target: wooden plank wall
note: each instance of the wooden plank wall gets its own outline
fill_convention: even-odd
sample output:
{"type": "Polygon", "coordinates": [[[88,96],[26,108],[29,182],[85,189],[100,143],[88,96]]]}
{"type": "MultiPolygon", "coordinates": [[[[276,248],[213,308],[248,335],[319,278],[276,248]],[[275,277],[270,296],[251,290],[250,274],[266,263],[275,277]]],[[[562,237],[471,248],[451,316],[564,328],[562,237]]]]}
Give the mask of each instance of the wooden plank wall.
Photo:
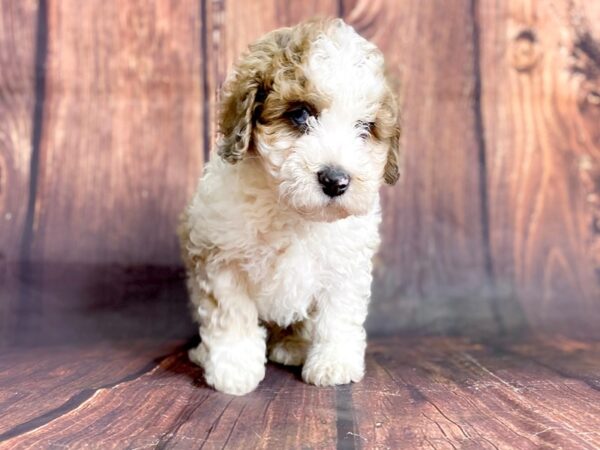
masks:
{"type": "Polygon", "coordinates": [[[33,150],[39,146],[39,127],[33,124],[40,116],[40,109],[37,101],[38,95],[43,89],[42,67],[38,64],[39,55],[36,55],[36,31],[38,27],[38,1],[14,2],[10,0],[3,0],[0,4],[0,343],[14,321],[14,307],[19,297],[19,288],[16,278],[19,271],[18,265],[23,251],[22,243],[29,240],[32,224],[28,195],[34,182],[30,175],[33,150]]]}
{"type": "Polygon", "coordinates": [[[349,10],[348,20],[382,48],[392,71],[401,85],[400,95],[403,106],[403,146],[405,154],[405,166],[402,182],[396,188],[383,190],[385,217],[383,232],[387,242],[383,247],[375,285],[375,314],[370,317],[371,324],[385,329],[432,330],[453,332],[465,327],[496,330],[498,326],[488,289],[490,280],[487,264],[489,258],[485,222],[486,218],[482,206],[484,191],[477,124],[478,114],[474,106],[474,76],[473,19],[470,2],[451,0],[440,6],[440,2],[406,2],[399,8],[395,2],[375,3],[364,2],[349,10]]]}
{"type": "Polygon", "coordinates": [[[393,76],[399,81],[403,112],[405,167],[401,184],[382,190],[385,210],[383,249],[377,261],[373,308],[367,325],[376,332],[502,334],[527,329],[600,338],[600,162],[600,5],[596,2],[560,0],[478,0],[420,1],[416,0],[256,1],[111,1],[2,0],[0,14],[0,324],[4,338],[7,330],[58,329],[66,314],[85,316],[78,333],[87,332],[95,316],[129,307],[122,324],[141,322],[152,296],[151,316],[170,330],[185,315],[174,226],[177,215],[191,193],[215,135],[216,94],[232,62],[250,42],[268,30],[318,15],[341,16],[384,50],[393,76]]]}
{"type": "Polygon", "coordinates": [[[519,299],[530,326],[555,332],[600,334],[600,161],[600,3],[582,0],[561,2],[512,0],[505,2],[481,2],[478,9],[483,125],[486,135],[487,182],[491,249],[494,275],[497,288],[519,299]]]}

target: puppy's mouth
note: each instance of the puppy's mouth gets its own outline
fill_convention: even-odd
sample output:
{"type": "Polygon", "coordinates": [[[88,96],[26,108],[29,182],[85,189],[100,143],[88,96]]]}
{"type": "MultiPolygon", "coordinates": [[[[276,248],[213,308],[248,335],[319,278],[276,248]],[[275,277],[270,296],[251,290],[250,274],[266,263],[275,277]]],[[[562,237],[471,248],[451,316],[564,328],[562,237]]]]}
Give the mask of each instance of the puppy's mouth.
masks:
{"type": "Polygon", "coordinates": [[[346,214],[350,214],[347,210],[343,203],[343,198],[341,197],[336,197],[334,198],[327,198],[326,202],[324,206],[325,209],[329,209],[333,211],[344,211],[348,213],[346,214]]]}
{"type": "Polygon", "coordinates": [[[331,222],[349,217],[353,214],[340,204],[340,202],[335,199],[331,199],[328,203],[325,210],[329,212],[326,215],[326,221],[331,222]]]}
{"type": "Polygon", "coordinates": [[[297,211],[304,219],[316,222],[334,222],[350,216],[354,214],[346,208],[339,197],[334,198],[328,198],[324,203],[317,207],[313,208],[298,208],[297,211]]]}

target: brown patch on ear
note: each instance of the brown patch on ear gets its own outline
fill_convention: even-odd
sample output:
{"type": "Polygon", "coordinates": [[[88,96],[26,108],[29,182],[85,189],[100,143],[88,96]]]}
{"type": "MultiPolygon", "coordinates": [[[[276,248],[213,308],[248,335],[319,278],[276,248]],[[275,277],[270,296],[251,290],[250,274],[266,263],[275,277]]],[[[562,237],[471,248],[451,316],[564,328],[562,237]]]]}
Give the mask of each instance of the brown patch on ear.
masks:
{"type": "Polygon", "coordinates": [[[389,138],[390,142],[388,152],[387,159],[384,170],[384,181],[390,185],[394,185],[398,180],[400,176],[399,166],[400,164],[400,127],[396,125],[393,136],[389,138]]]}
{"type": "Polygon", "coordinates": [[[218,143],[218,153],[222,158],[231,163],[235,163],[240,160],[247,151],[250,145],[254,118],[254,112],[257,106],[256,100],[260,81],[252,76],[248,77],[236,77],[229,82],[229,85],[224,88],[220,117],[220,131],[222,135],[218,143]]]}
{"type": "Polygon", "coordinates": [[[223,86],[219,118],[219,130],[221,135],[217,145],[219,155],[228,162],[235,163],[241,159],[252,146],[253,131],[256,122],[272,122],[285,112],[286,99],[297,97],[303,100],[307,95],[307,83],[302,74],[301,66],[316,35],[324,29],[331,21],[323,20],[315,20],[303,23],[293,28],[282,28],[269,33],[249,47],[248,51],[235,66],[232,74],[223,86]]]}
{"type": "Polygon", "coordinates": [[[386,183],[392,185],[396,183],[400,176],[400,143],[401,129],[398,123],[398,102],[390,86],[389,77],[387,80],[388,86],[388,90],[382,101],[375,123],[375,136],[382,141],[387,143],[388,147],[387,159],[385,164],[383,178],[386,183]]]}
{"type": "Polygon", "coordinates": [[[291,32],[291,28],[284,28],[271,32],[250,46],[248,51],[235,66],[232,73],[223,86],[219,117],[219,131],[221,135],[217,143],[218,153],[222,158],[231,163],[236,163],[245,155],[251,145],[254,122],[258,119],[262,106],[269,92],[274,61],[287,41],[287,35],[291,32]]]}

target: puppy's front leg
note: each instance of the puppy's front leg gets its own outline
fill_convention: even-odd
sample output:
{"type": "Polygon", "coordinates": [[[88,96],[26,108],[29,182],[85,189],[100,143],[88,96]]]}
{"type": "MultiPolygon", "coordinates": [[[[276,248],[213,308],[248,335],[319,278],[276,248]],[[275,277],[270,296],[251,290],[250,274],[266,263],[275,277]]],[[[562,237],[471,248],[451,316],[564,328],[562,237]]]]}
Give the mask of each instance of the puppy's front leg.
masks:
{"type": "Polygon", "coordinates": [[[366,334],[363,325],[366,318],[369,292],[344,292],[340,290],[327,293],[318,303],[317,310],[313,323],[312,341],[302,373],[303,381],[320,386],[328,386],[360,381],[364,375],[364,356],[366,345],[366,334]]]}
{"type": "Polygon", "coordinates": [[[265,376],[266,352],[266,330],[259,325],[256,306],[247,295],[245,287],[231,270],[220,272],[211,278],[213,291],[212,298],[201,301],[197,311],[201,320],[200,331],[201,343],[197,348],[190,351],[190,358],[204,368],[206,382],[217,390],[228,394],[242,395],[254,390],[265,376]]]}

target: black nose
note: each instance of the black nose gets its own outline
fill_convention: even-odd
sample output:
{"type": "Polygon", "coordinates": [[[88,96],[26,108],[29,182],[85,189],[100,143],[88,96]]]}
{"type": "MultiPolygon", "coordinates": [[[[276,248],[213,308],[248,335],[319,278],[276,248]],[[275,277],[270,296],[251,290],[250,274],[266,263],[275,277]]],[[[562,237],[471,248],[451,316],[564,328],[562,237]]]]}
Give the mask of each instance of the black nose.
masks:
{"type": "Polygon", "coordinates": [[[334,197],[342,195],[348,188],[350,181],[350,177],[347,173],[340,169],[335,167],[326,167],[317,173],[318,180],[322,187],[324,193],[330,197],[334,197]]]}

